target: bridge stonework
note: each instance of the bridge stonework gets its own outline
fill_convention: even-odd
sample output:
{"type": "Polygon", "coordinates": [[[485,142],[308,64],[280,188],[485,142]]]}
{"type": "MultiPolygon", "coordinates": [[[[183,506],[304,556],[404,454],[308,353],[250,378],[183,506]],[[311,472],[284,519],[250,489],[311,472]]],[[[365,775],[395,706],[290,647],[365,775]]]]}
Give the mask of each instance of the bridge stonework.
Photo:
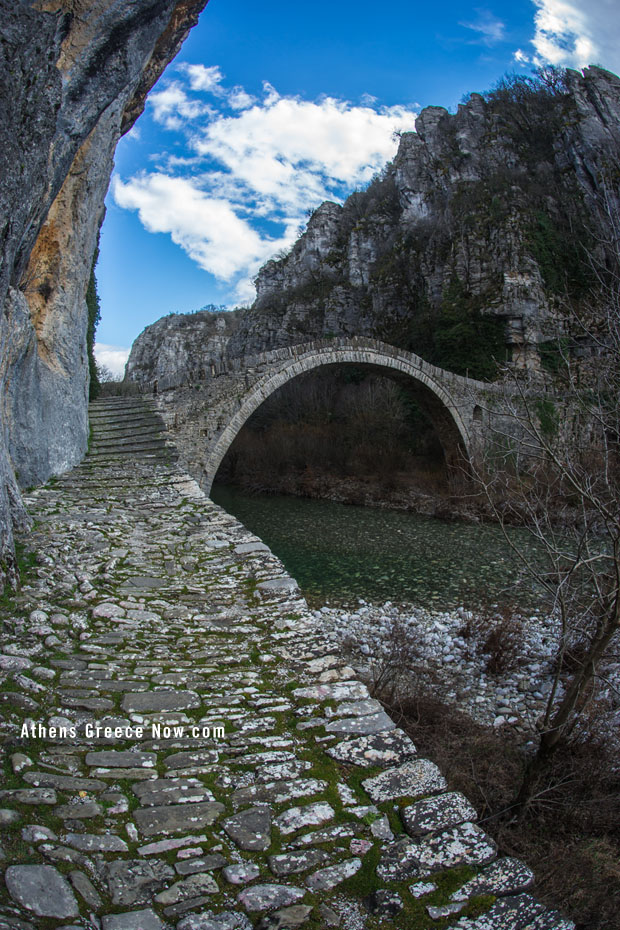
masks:
{"type": "Polygon", "coordinates": [[[1,930],[95,930],[273,930],[297,927],[418,927],[449,926],[455,930],[574,930],[574,924],[538,903],[529,892],[535,877],[525,862],[503,856],[478,821],[478,811],[416,747],[356,676],[341,636],[347,611],[313,612],[277,557],[233,517],[210,501],[163,444],[159,419],[141,398],[108,398],[91,405],[92,446],[84,464],[24,497],[35,522],[31,536],[21,535],[26,551],[38,554],[37,566],[15,597],[0,602],[0,731],[4,737],[1,804],[3,893],[0,909],[1,930]]]}
{"type": "Polygon", "coordinates": [[[208,494],[222,460],[237,435],[249,418],[272,393],[294,378],[323,366],[350,365],[365,367],[408,384],[420,405],[437,430],[449,466],[475,461],[483,451],[491,424],[503,416],[503,390],[496,386],[453,374],[430,364],[414,354],[370,338],[354,337],[323,340],[274,350],[255,356],[231,360],[208,368],[174,372],[164,379],[142,384],[142,390],[154,393],[161,413],[183,462],[208,494]]]}

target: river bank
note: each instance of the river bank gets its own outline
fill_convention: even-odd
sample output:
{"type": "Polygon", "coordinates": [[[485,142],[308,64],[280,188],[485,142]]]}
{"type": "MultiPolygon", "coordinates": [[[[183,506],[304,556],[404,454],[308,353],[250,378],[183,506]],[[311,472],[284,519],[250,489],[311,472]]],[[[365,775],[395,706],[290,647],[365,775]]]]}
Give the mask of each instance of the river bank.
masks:
{"type": "Polygon", "coordinates": [[[449,493],[443,482],[435,481],[436,476],[429,472],[426,481],[415,481],[405,474],[397,475],[383,482],[372,475],[360,476],[341,476],[314,470],[278,475],[272,475],[257,486],[249,488],[240,487],[239,491],[252,494],[284,495],[343,504],[409,512],[448,521],[463,520],[477,524],[484,516],[480,507],[462,497],[449,493]]]}
{"type": "MultiPolygon", "coordinates": [[[[534,745],[552,687],[562,694],[562,683],[554,680],[563,635],[558,621],[527,574],[523,574],[499,526],[489,524],[448,523],[417,514],[290,497],[248,495],[231,488],[218,487],[215,499],[270,545],[299,583],[321,629],[346,653],[348,660],[373,688],[398,694],[399,700],[428,693],[468,715],[476,724],[509,734],[522,746],[534,745]]],[[[584,739],[597,734],[608,745],[610,760],[620,748],[620,665],[613,649],[594,681],[584,725],[584,739]]],[[[513,541],[534,560],[538,551],[527,530],[511,529],[513,541]]]]}
{"type": "MultiPolygon", "coordinates": [[[[372,604],[361,601],[355,609],[325,606],[314,611],[315,620],[326,633],[341,642],[351,663],[361,677],[376,689],[387,689],[402,699],[431,694],[438,700],[454,706],[482,726],[509,730],[524,747],[532,748],[553,686],[561,633],[559,619],[541,610],[526,612],[500,610],[472,611],[461,607],[451,610],[436,611],[409,604],[372,604]]],[[[597,728],[608,744],[610,759],[620,747],[620,661],[613,655],[600,669],[592,699],[599,709],[598,718],[588,717],[588,726],[597,728]]],[[[562,683],[558,687],[558,697],[562,694],[562,683]]]]}

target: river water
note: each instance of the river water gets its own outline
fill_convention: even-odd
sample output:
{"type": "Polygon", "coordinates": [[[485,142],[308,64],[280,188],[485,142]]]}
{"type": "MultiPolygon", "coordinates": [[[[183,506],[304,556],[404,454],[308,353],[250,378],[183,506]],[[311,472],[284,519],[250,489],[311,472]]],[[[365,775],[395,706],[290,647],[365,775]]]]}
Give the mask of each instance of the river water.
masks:
{"type": "MultiPolygon", "coordinates": [[[[410,513],[284,496],[250,495],[228,486],[215,485],[211,496],[214,501],[236,517],[251,531],[261,538],[283,562],[311,603],[354,603],[361,598],[372,602],[401,601],[442,609],[463,605],[475,607],[507,603],[533,606],[538,599],[530,581],[519,584],[520,565],[498,526],[441,521],[410,513]]],[[[510,534],[520,547],[534,555],[535,549],[527,531],[515,529],[510,534]]]]}

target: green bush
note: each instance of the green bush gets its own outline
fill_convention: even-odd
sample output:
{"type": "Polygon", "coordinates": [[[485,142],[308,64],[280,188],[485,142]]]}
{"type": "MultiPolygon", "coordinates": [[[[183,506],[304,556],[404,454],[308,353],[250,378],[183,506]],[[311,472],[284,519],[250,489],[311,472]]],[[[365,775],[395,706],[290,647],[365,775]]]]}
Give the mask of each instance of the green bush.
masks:
{"type": "Polygon", "coordinates": [[[508,351],[505,340],[505,324],[503,320],[481,310],[491,295],[475,295],[468,291],[458,275],[454,275],[445,291],[440,308],[433,308],[423,295],[417,295],[416,306],[410,304],[402,315],[389,315],[376,330],[377,338],[413,352],[432,364],[457,374],[484,381],[492,381],[498,377],[500,366],[506,362],[508,351]]]}
{"type": "Polygon", "coordinates": [[[522,157],[536,167],[543,161],[553,162],[555,155],[555,140],[567,124],[567,120],[575,111],[575,103],[568,89],[565,69],[548,67],[537,70],[533,75],[512,74],[504,76],[492,89],[482,95],[494,113],[499,133],[507,137],[522,157]]]}
{"type": "Polygon", "coordinates": [[[87,333],[87,348],[90,380],[89,385],[89,400],[93,400],[99,395],[100,385],[94,351],[94,346],[96,329],[101,317],[100,310],[100,303],[95,275],[95,268],[99,254],[99,245],[97,244],[93,258],[90,276],[86,294],[86,302],[88,314],[87,333]]]}
{"type": "Polygon", "coordinates": [[[528,238],[530,250],[540,269],[546,288],[553,294],[579,296],[592,286],[592,273],[587,260],[586,243],[576,239],[568,217],[558,217],[555,221],[547,212],[537,211],[531,225],[528,238]]]}
{"type": "Polygon", "coordinates": [[[567,367],[567,360],[569,349],[569,340],[564,337],[558,339],[546,341],[539,343],[538,348],[542,366],[544,370],[553,375],[557,375],[567,367]]]}

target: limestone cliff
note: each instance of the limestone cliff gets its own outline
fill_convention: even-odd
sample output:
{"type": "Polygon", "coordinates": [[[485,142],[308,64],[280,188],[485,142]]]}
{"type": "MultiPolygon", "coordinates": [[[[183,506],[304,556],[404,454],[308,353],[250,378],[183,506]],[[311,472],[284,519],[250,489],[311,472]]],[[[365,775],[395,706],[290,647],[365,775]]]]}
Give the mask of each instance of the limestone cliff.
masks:
{"type": "Polygon", "coordinates": [[[22,487],[42,481],[78,462],[86,449],[88,380],[85,295],[116,144],[142,111],[146,94],[182,43],[208,0],[0,0],[0,341],[0,399],[2,422],[0,469],[0,574],[14,577],[12,524],[24,518],[15,476],[22,487]]]}
{"type": "MultiPolygon", "coordinates": [[[[542,351],[561,325],[562,299],[589,300],[592,285],[589,258],[605,259],[601,244],[613,237],[608,217],[619,214],[618,181],[620,166],[620,78],[593,66],[584,72],[549,73],[544,82],[510,81],[487,95],[475,94],[453,114],[437,106],[423,110],[416,122],[416,132],[403,134],[395,159],[365,192],[353,194],[342,206],[326,202],[312,215],[307,228],[286,258],[268,262],[258,274],[256,303],[237,320],[224,351],[234,358],[330,335],[369,335],[412,351],[441,367],[483,378],[494,376],[494,359],[509,354],[516,366],[538,368],[542,351]]],[[[132,379],[149,381],[157,369],[155,346],[163,332],[149,327],[133,346],[128,370],[132,379]],[[150,342],[151,362],[145,364],[144,341],[150,342]]],[[[202,351],[211,352],[210,345],[187,339],[186,369],[199,369],[202,351]]],[[[189,325],[177,317],[172,326],[189,325]]]]}
{"type": "Polygon", "coordinates": [[[146,328],[132,348],[131,356],[126,373],[131,380],[135,371],[138,375],[138,379],[154,385],[156,381],[161,388],[168,377],[173,377],[179,371],[194,367],[198,378],[210,373],[211,366],[220,364],[226,357],[231,337],[240,325],[244,311],[218,312],[204,310],[189,314],[169,314],[146,328]]]}

